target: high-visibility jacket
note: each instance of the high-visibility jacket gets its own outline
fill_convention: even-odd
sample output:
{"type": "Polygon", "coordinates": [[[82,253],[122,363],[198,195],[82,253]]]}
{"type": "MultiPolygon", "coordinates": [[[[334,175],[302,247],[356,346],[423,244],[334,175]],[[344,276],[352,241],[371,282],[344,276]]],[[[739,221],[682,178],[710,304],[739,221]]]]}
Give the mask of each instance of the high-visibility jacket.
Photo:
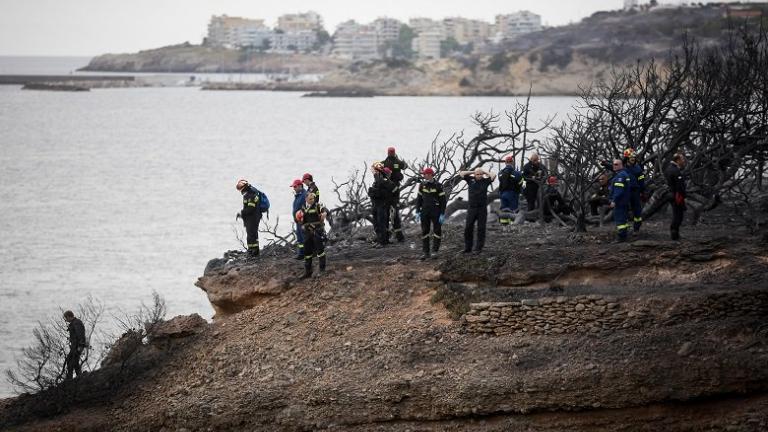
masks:
{"type": "Polygon", "coordinates": [[[630,196],[630,186],[631,182],[629,173],[624,168],[616,173],[610,182],[610,186],[609,186],[611,201],[615,203],[616,206],[624,206],[628,205],[630,196]]]}
{"type": "Polygon", "coordinates": [[[427,214],[432,214],[436,212],[444,215],[447,203],[446,193],[445,193],[442,185],[433,179],[432,181],[424,181],[420,184],[417,195],[416,210],[418,213],[427,214]]]}

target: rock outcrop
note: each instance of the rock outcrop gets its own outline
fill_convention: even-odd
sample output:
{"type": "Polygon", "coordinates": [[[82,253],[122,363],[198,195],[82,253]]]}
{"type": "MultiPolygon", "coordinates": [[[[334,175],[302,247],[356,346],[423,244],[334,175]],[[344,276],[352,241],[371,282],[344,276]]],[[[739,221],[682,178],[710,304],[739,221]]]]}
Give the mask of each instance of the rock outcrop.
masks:
{"type": "MultiPolygon", "coordinates": [[[[298,280],[302,263],[290,259],[290,252],[268,254],[248,263],[234,253],[212,262],[198,283],[218,304],[215,323],[205,325],[195,317],[169,321],[169,335],[195,334],[149,348],[162,361],[104,403],[93,402],[51,419],[13,417],[20,430],[77,428],[81,430],[336,430],[346,431],[659,430],[670,431],[709,430],[759,431],[768,428],[768,329],[765,324],[768,283],[768,251],[759,241],[731,230],[701,226],[682,243],[665,241],[666,227],[649,222],[644,239],[628,246],[604,245],[612,230],[586,235],[574,243],[568,233],[529,225],[512,234],[491,226],[484,254],[468,256],[459,253],[461,227],[446,225],[442,254],[436,261],[420,261],[408,244],[397,244],[382,250],[361,242],[328,246],[330,272],[309,280],[298,280]],[[513,279],[512,272],[541,268],[541,276],[526,275],[513,279]],[[603,267],[609,272],[589,279],[583,269],[603,267]],[[575,272],[570,279],[557,279],[564,268],[575,272]],[[269,288],[262,282],[275,278],[280,288],[269,288]],[[722,271],[702,272],[701,266],[720,267],[722,271]],[[624,265],[644,272],[620,273],[624,265]],[[650,284],[653,274],[662,278],[658,284],[650,284]]],[[[15,400],[0,407],[0,422],[7,423],[7,413],[23,402],[15,400]]],[[[417,228],[410,227],[406,234],[415,239],[417,228]]]]}

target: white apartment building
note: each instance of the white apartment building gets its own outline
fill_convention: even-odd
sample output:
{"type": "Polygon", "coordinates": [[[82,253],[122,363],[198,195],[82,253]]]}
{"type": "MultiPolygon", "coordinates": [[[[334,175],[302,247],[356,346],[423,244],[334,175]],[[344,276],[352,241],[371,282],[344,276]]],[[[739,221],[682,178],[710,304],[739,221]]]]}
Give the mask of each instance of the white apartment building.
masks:
{"type": "Polygon", "coordinates": [[[460,44],[464,45],[470,43],[480,43],[492,37],[492,25],[487,22],[459,17],[452,17],[450,18],[445,18],[443,22],[446,37],[452,37],[460,44]]]}
{"type": "Polygon", "coordinates": [[[528,11],[521,11],[510,14],[496,16],[496,31],[500,39],[508,39],[523,34],[538,31],[542,29],[541,16],[528,11]]]}
{"type": "Polygon", "coordinates": [[[272,32],[270,39],[270,51],[280,53],[303,52],[311,50],[317,41],[317,33],[313,30],[301,30],[303,31],[282,32],[272,32]]]}
{"type": "Polygon", "coordinates": [[[409,27],[411,27],[414,33],[418,34],[426,32],[436,32],[445,35],[446,30],[443,22],[434,20],[429,18],[411,18],[408,23],[409,27]]]}
{"type": "Polygon", "coordinates": [[[276,28],[287,33],[292,32],[299,32],[319,29],[323,27],[323,20],[320,14],[313,11],[309,11],[304,13],[288,14],[283,15],[278,18],[278,23],[276,28]]]}
{"type": "Polygon", "coordinates": [[[262,19],[249,19],[238,17],[230,17],[226,15],[212,16],[208,26],[208,32],[207,41],[210,45],[234,48],[249,46],[262,46],[265,40],[270,38],[271,32],[262,19]]]}
{"type": "Polygon", "coordinates": [[[379,17],[372,24],[375,28],[378,34],[379,43],[382,44],[389,41],[395,41],[399,39],[402,22],[396,19],[384,17],[379,17]]]}
{"type": "Polygon", "coordinates": [[[441,57],[441,43],[445,38],[443,33],[436,31],[425,31],[418,34],[412,41],[412,49],[417,54],[420,59],[437,59],[441,57]]]}
{"type": "Polygon", "coordinates": [[[624,8],[625,10],[629,10],[636,9],[639,5],[639,1],[637,0],[624,0],[624,8]]]}
{"type": "Polygon", "coordinates": [[[339,57],[354,60],[369,60],[381,58],[379,51],[379,41],[377,29],[372,25],[362,25],[352,20],[339,24],[333,37],[334,43],[333,54],[339,57]]]}

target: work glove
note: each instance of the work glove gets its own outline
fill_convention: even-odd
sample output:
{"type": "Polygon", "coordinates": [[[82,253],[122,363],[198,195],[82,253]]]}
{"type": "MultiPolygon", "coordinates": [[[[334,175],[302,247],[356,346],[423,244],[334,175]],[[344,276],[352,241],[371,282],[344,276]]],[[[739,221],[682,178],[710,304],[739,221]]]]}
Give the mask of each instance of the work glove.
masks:
{"type": "Polygon", "coordinates": [[[421,218],[421,214],[420,212],[416,212],[415,214],[415,218],[416,222],[420,222],[421,218]]]}
{"type": "Polygon", "coordinates": [[[685,204],[685,199],[682,193],[678,192],[676,194],[675,192],[674,200],[676,205],[681,206],[685,204]]]}
{"type": "Polygon", "coordinates": [[[443,224],[445,220],[445,216],[444,214],[440,214],[438,220],[440,224],[443,224]]]}

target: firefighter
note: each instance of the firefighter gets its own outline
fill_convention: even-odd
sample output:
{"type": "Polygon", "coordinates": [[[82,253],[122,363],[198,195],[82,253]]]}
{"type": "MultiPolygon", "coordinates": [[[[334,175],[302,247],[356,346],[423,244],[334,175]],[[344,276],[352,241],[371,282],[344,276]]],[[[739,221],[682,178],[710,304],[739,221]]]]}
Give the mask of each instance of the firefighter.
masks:
{"type": "Polygon", "coordinates": [[[432,168],[427,167],[422,170],[424,180],[419,186],[417,194],[416,209],[416,216],[418,221],[420,218],[423,249],[422,261],[430,257],[430,251],[438,253],[441,243],[441,227],[444,222],[447,199],[442,185],[434,178],[435,172],[432,168]],[[434,237],[434,241],[430,250],[430,237],[434,237]]]}
{"type": "Polygon", "coordinates": [[[80,319],[76,318],[73,312],[68,310],[64,312],[63,317],[68,324],[67,328],[69,336],[69,351],[66,357],[66,379],[73,379],[73,373],[79,376],[82,374],[81,363],[82,354],[87,347],[86,333],[84,325],[80,319]]]}
{"type": "Polygon", "coordinates": [[[536,208],[537,204],[539,187],[544,175],[543,168],[541,164],[539,155],[535,153],[530,156],[529,162],[527,162],[523,167],[523,175],[526,182],[525,193],[524,191],[527,203],[527,210],[532,210],[536,208]]]}
{"type": "Polygon", "coordinates": [[[400,190],[401,183],[404,178],[402,171],[408,168],[408,166],[406,162],[399,158],[394,147],[389,147],[387,150],[387,158],[381,162],[385,168],[387,168],[391,170],[390,180],[394,183],[397,188],[393,200],[394,203],[392,207],[392,230],[398,242],[403,242],[405,238],[403,234],[401,218],[399,212],[400,190]]]}
{"type": "Polygon", "coordinates": [[[461,176],[468,185],[468,203],[469,207],[467,211],[464,235],[465,244],[464,253],[472,253],[474,228],[477,223],[477,242],[474,249],[476,253],[480,253],[484,247],[486,231],[487,213],[487,197],[488,187],[491,186],[496,176],[480,168],[477,168],[473,171],[459,171],[458,175],[461,176]]]}
{"type": "Polygon", "coordinates": [[[236,218],[242,218],[246,231],[247,250],[248,258],[256,258],[259,254],[259,247],[258,230],[261,217],[261,212],[259,203],[260,197],[260,192],[245,179],[240,179],[236,185],[236,189],[241,192],[243,199],[243,209],[238,213],[236,218]]]}
{"type": "Polygon", "coordinates": [[[505,167],[499,173],[500,189],[500,213],[499,222],[503,225],[508,225],[512,223],[512,214],[517,213],[519,206],[519,196],[525,185],[525,180],[521,172],[515,169],[514,164],[514,157],[510,155],[505,158],[505,167]]]}
{"type": "Polygon", "coordinates": [[[685,156],[681,153],[676,153],[672,161],[665,170],[665,177],[671,193],[670,202],[672,208],[673,216],[670,228],[671,239],[676,241],[680,239],[679,230],[684,218],[684,213],[686,210],[686,186],[683,171],[687,163],[685,156]]]}
{"type": "Polygon", "coordinates": [[[545,222],[551,222],[553,214],[567,216],[574,212],[570,206],[566,201],[558,189],[558,179],[554,176],[549,176],[547,179],[547,184],[543,196],[544,214],[545,222]]]}
{"type": "Polygon", "coordinates": [[[372,167],[374,181],[368,192],[370,198],[372,202],[372,208],[374,223],[374,228],[376,236],[377,247],[383,247],[390,243],[389,238],[389,215],[396,188],[395,184],[387,177],[388,168],[384,167],[382,163],[377,162],[372,167]]]}
{"type": "Polygon", "coordinates": [[[628,223],[629,197],[630,193],[629,189],[631,181],[629,173],[625,169],[621,160],[615,159],[612,164],[615,175],[611,181],[610,190],[610,206],[613,210],[613,216],[617,229],[617,237],[619,242],[624,242],[627,238],[628,223]]]}
{"type": "Polygon", "coordinates": [[[608,206],[611,202],[608,198],[609,194],[609,189],[608,184],[609,180],[609,176],[603,173],[599,175],[596,181],[592,186],[590,190],[589,204],[590,206],[592,216],[599,216],[599,209],[604,206],[608,206]]]}
{"type": "Polygon", "coordinates": [[[295,233],[297,241],[297,247],[298,251],[296,259],[300,260],[304,260],[304,239],[303,230],[300,222],[296,218],[296,213],[304,207],[307,193],[303,186],[302,180],[296,179],[291,184],[294,194],[294,199],[292,209],[292,213],[295,225],[295,233]]]}
{"type": "Polygon", "coordinates": [[[624,158],[623,161],[626,170],[630,175],[630,195],[629,200],[631,212],[633,216],[633,232],[638,233],[641,227],[642,221],[643,199],[645,195],[645,175],[642,166],[638,161],[634,149],[628,147],[623,154],[624,158]]]}
{"type": "Polygon", "coordinates": [[[302,180],[307,189],[307,193],[311,193],[315,194],[317,202],[320,200],[320,192],[317,186],[314,182],[313,177],[310,173],[306,173],[302,176],[302,180]]]}
{"type": "Polygon", "coordinates": [[[302,228],[304,232],[304,272],[302,279],[310,278],[313,272],[312,265],[312,261],[315,256],[319,259],[319,269],[322,274],[326,270],[325,235],[325,221],[327,214],[327,209],[318,202],[314,193],[307,193],[304,206],[295,215],[296,220],[302,224],[302,228]]]}

